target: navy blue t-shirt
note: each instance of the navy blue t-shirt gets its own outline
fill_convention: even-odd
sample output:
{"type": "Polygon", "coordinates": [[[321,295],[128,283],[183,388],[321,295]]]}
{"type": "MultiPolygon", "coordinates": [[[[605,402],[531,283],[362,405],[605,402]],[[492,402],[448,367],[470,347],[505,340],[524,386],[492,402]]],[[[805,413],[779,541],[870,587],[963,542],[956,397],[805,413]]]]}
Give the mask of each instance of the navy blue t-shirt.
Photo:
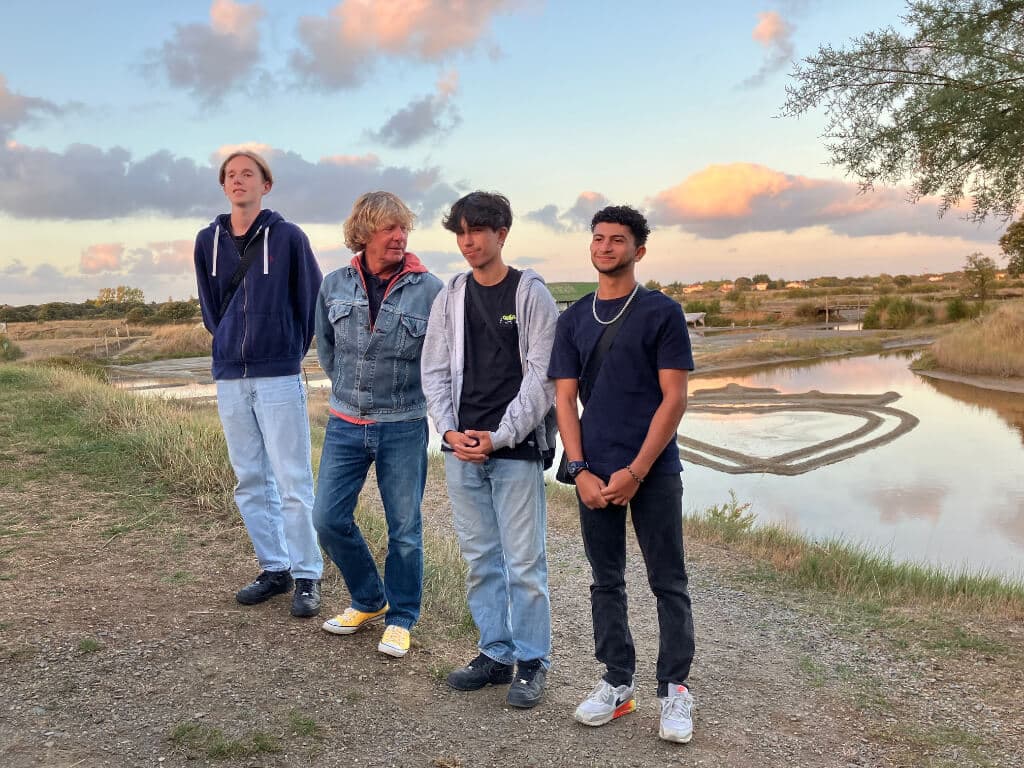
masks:
{"type": "MultiPolygon", "coordinates": [[[[607,476],[629,464],[640,450],[654,414],[663,400],[657,372],[662,369],[694,370],[694,365],[689,337],[682,306],[656,290],[636,295],[636,304],[625,319],[604,359],[581,419],[582,440],[584,457],[595,474],[607,476]]],[[[593,318],[592,294],[579,300],[559,317],[548,373],[552,379],[579,379],[605,328],[593,318]]],[[[672,439],[650,469],[651,474],[679,473],[682,469],[676,441],[672,439]]],[[[601,319],[611,320],[623,306],[628,297],[608,301],[596,300],[596,312],[601,319]]]]}

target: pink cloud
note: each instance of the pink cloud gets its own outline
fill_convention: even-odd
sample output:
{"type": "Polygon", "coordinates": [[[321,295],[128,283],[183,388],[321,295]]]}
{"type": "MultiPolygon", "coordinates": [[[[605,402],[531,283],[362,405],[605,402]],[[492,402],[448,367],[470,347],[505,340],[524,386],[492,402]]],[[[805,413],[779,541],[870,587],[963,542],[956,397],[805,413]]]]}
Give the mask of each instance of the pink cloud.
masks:
{"type": "Polygon", "coordinates": [[[788,39],[791,33],[791,28],[777,11],[758,12],[758,21],[752,33],[752,38],[766,47],[770,47],[788,39]]]}
{"type": "Polygon", "coordinates": [[[219,34],[236,36],[251,40],[256,36],[256,24],[263,15],[263,11],[259,5],[248,5],[237,3],[232,0],[214,0],[210,9],[211,25],[212,29],[219,34]]]}
{"type": "Polygon", "coordinates": [[[80,272],[87,274],[95,274],[101,272],[115,272],[120,270],[124,248],[122,243],[91,244],[80,253],[80,272]]]}
{"type": "Polygon", "coordinates": [[[326,16],[305,16],[299,22],[300,49],[293,51],[290,61],[292,66],[313,84],[331,90],[356,87],[364,81],[381,57],[433,62],[474,47],[489,34],[493,20],[498,14],[522,4],[522,0],[384,0],[344,0],[333,7],[326,16]]]}
{"type": "Polygon", "coordinates": [[[721,165],[712,165],[690,176],[678,185],[658,194],[655,199],[655,206],[666,215],[686,219],[703,219],[742,218],[751,214],[753,201],[763,197],[776,197],[783,192],[797,186],[811,186],[815,183],[810,180],[788,175],[760,165],[745,163],[733,163],[721,165]]]}
{"type": "Polygon", "coordinates": [[[193,255],[194,243],[188,239],[162,242],[149,242],[145,248],[137,248],[132,250],[129,259],[131,273],[152,275],[161,274],[191,274],[193,269],[193,255]]]}

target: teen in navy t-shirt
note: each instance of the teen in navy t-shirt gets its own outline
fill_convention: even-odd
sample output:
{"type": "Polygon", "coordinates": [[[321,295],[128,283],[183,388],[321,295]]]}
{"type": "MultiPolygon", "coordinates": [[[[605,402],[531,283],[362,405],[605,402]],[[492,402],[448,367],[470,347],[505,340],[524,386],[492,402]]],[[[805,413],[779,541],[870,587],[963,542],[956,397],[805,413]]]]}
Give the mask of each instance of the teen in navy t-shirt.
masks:
{"type": "Polygon", "coordinates": [[[591,597],[596,657],[607,668],[600,682],[575,710],[575,720],[596,727],[635,710],[635,650],[629,627],[625,577],[627,508],[644,559],[649,583],[657,601],[659,648],[656,672],[661,709],[659,737],[670,742],[688,742],[692,735],[692,698],[687,682],[695,651],[693,623],[683,548],[681,469],[676,441],[678,426],[686,406],[688,373],[694,366],[682,307],[658,292],[645,291],[636,283],[636,265],[646,253],[647,222],[640,213],[626,206],[610,206],[598,212],[591,222],[590,260],[598,273],[598,291],[578,301],[559,318],[548,373],[555,380],[557,417],[568,461],[566,469],[576,484],[584,549],[592,571],[591,597]],[[586,365],[607,328],[616,333],[596,375],[586,365]],[[577,418],[578,395],[588,397],[581,418],[577,418]]]}
{"type": "MultiPolygon", "coordinates": [[[[694,370],[689,337],[681,305],[656,290],[636,294],[634,306],[618,331],[614,342],[606,354],[581,418],[583,454],[592,472],[606,477],[633,461],[646,436],[652,417],[663,399],[658,377],[659,369],[694,370]]],[[[548,373],[551,378],[579,379],[605,328],[592,317],[594,309],[602,319],[615,317],[629,297],[603,301],[589,294],[569,308],[559,320],[548,373]]],[[[649,474],[679,473],[681,469],[677,444],[673,439],[651,467],[649,474]]]]}

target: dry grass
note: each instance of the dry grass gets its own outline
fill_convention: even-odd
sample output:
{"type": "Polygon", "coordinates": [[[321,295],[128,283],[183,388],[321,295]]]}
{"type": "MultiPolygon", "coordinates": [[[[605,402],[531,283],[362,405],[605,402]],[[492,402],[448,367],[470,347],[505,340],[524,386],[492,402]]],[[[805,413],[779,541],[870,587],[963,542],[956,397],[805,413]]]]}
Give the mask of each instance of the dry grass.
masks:
{"type": "Polygon", "coordinates": [[[808,339],[768,339],[740,345],[699,356],[701,365],[747,362],[757,362],[793,358],[813,358],[828,355],[859,354],[877,353],[882,351],[883,345],[882,339],[877,337],[849,336],[824,336],[820,338],[808,339]]]}
{"type": "Polygon", "coordinates": [[[1024,377],[1024,301],[1004,302],[979,320],[967,322],[935,342],[931,350],[931,357],[936,367],[965,375],[976,375],[1000,377],[1024,377]]]}
{"type": "Polygon", "coordinates": [[[212,354],[212,337],[202,324],[179,325],[156,326],[150,335],[133,345],[131,349],[121,360],[123,362],[129,359],[135,362],[142,362],[151,360],[208,356],[212,354]]]}

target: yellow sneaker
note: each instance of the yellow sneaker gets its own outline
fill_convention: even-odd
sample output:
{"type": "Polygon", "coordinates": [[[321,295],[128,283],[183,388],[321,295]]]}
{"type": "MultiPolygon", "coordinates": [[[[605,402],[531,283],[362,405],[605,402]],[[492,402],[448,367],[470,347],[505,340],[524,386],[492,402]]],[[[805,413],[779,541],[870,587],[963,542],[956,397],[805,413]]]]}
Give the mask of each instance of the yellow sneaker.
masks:
{"type": "Polygon", "coordinates": [[[378,646],[378,650],[383,653],[397,658],[401,658],[408,652],[410,645],[410,634],[408,629],[395,625],[388,625],[378,646]]]}
{"type": "Polygon", "coordinates": [[[353,633],[365,626],[383,619],[389,608],[387,603],[381,610],[373,612],[362,612],[350,606],[341,614],[323,623],[322,629],[330,633],[344,635],[353,633]]]}

